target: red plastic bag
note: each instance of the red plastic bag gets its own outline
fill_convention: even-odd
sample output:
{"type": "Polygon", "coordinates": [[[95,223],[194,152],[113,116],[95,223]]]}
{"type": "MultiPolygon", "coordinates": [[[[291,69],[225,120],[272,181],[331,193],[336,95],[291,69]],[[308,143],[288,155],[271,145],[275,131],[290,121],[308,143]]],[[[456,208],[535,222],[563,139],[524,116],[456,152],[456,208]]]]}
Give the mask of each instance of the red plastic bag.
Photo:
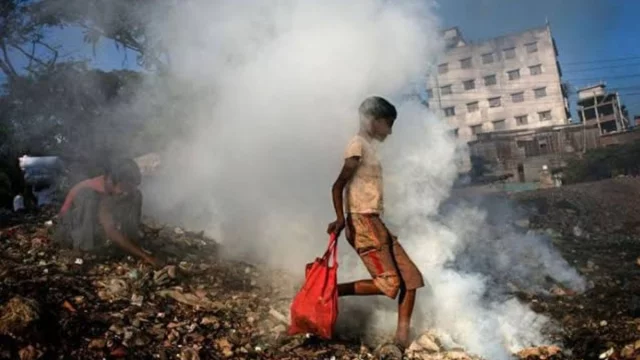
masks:
{"type": "Polygon", "coordinates": [[[337,267],[337,237],[332,234],[330,238],[328,248],[322,258],[317,258],[313,263],[307,264],[305,274],[305,283],[293,300],[291,307],[291,324],[288,331],[289,335],[304,333],[311,333],[325,339],[331,339],[338,314],[337,267]]]}

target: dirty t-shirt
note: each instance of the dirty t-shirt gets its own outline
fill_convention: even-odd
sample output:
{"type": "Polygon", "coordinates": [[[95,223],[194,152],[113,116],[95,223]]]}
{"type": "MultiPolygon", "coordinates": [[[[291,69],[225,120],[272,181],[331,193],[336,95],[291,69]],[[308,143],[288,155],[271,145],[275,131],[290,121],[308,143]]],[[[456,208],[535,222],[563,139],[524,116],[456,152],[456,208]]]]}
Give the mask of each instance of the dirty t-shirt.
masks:
{"type": "Polygon", "coordinates": [[[375,144],[371,140],[359,135],[352,138],[347,147],[345,153],[345,159],[353,157],[359,157],[360,164],[352,178],[347,185],[346,194],[346,210],[348,213],[363,214],[382,214],[383,210],[383,188],[382,169],[375,144]]]}

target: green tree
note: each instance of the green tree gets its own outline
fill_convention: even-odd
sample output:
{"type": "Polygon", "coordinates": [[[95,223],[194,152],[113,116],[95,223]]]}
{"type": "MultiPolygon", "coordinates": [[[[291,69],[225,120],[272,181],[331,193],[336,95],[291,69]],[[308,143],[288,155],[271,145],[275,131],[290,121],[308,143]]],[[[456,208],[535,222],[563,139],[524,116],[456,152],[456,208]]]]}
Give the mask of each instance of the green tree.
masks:
{"type": "Polygon", "coordinates": [[[100,41],[105,40],[114,41],[115,45],[134,52],[137,57],[138,64],[148,70],[166,70],[168,57],[166,50],[161,40],[150,31],[150,25],[153,17],[164,12],[170,11],[174,3],[168,0],[39,0],[31,10],[42,19],[49,19],[49,23],[56,23],[61,26],[69,26],[84,31],[84,40],[95,48],[100,41]]]}

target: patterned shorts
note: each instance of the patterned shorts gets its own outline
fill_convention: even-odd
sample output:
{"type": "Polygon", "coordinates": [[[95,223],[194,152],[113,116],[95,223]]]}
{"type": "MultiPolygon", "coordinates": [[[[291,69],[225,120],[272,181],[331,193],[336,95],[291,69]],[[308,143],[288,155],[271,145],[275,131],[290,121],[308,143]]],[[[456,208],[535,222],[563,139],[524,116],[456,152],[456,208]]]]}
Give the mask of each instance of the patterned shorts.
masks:
{"type": "Polygon", "coordinates": [[[378,215],[374,214],[350,214],[347,219],[347,225],[353,238],[349,240],[359,255],[373,279],[375,285],[387,296],[391,298],[396,298],[402,285],[406,290],[414,290],[424,286],[424,281],[422,275],[395,237],[388,230],[378,215]]]}

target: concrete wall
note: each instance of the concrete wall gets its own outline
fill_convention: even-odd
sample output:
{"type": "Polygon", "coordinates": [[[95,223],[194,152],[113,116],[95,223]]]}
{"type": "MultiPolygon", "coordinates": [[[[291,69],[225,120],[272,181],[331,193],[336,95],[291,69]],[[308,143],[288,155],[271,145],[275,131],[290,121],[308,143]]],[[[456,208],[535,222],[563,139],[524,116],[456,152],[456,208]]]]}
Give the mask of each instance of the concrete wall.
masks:
{"type": "Polygon", "coordinates": [[[456,116],[446,117],[451,126],[458,129],[458,135],[462,140],[471,141],[477,139],[472,133],[472,126],[480,125],[483,132],[494,131],[493,121],[505,119],[506,129],[533,128],[567,123],[566,102],[562,93],[559,70],[556,61],[556,54],[550,31],[547,27],[543,27],[516,34],[505,36],[474,44],[449,49],[440,63],[448,63],[448,72],[440,74],[435,70],[433,76],[428,80],[427,88],[432,90],[432,95],[428,102],[431,109],[442,109],[453,106],[455,110],[456,116]],[[511,94],[524,91],[524,102],[514,103],[511,98],[511,94]],[[534,88],[546,87],[547,96],[535,99],[534,88]],[[516,69],[520,69],[520,80],[509,80],[507,72],[516,69]],[[496,85],[484,86],[484,76],[496,75],[496,85]],[[501,106],[490,109],[488,98],[500,97],[501,106]],[[493,53],[494,63],[483,65],[482,54],[493,53]],[[515,117],[522,115],[528,115],[528,125],[517,125],[515,117]],[[466,80],[475,80],[475,90],[465,90],[462,83],[466,80]],[[467,103],[478,101],[479,111],[468,113],[467,103]],[[462,69],[460,59],[472,58],[472,68],[462,69]],[[542,65],[542,73],[538,75],[530,75],[530,66],[542,65]],[[515,58],[506,60],[504,50],[508,48],[515,48],[515,58]],[[538,112],[551,111],[551,120],[540,121],[538,112]],[[447,85],[452,85],[452,95],[441,95],[439,89],[447,85]],[[536,42],[538,52],[528,53],[524,45],[536,42]]]}
{"type": "Polygon", "coordinates": [[[550,169],[565,166],[566,159],[578,155],[586,149],[593,149],[603,146],[597,126],[584,127],[579,125],[569,125],[556,128],[544,128],[512,133],[489,133],[481,135],[479,140],[468,143],[472,155],[485,159],[491,166],[497,174],[510,173],[514,175],[514,180],[519,182],[518,173],[519,164],[524,167],[524,181],[535,181],[543,165],[547,165],[550,169]]]}
{"type": "Polygon", "coordinates": [[[606,146],[622,144],[628,143],[640,140],[640,129],[636,129],[636,130],[625,132],[610,134],[605,135],[601,136],[600,141],[602,146],[606,146]]]}
{"type": "Polygon", "coordinates": [[[576,155],[562,154],[550,154],[532,157],[523,159],[524,177],[524,182],[535,182],[540,180],[540,173],[544,165],[547,165],[549,169],[565,167],[569,158],[576,155]]]}

